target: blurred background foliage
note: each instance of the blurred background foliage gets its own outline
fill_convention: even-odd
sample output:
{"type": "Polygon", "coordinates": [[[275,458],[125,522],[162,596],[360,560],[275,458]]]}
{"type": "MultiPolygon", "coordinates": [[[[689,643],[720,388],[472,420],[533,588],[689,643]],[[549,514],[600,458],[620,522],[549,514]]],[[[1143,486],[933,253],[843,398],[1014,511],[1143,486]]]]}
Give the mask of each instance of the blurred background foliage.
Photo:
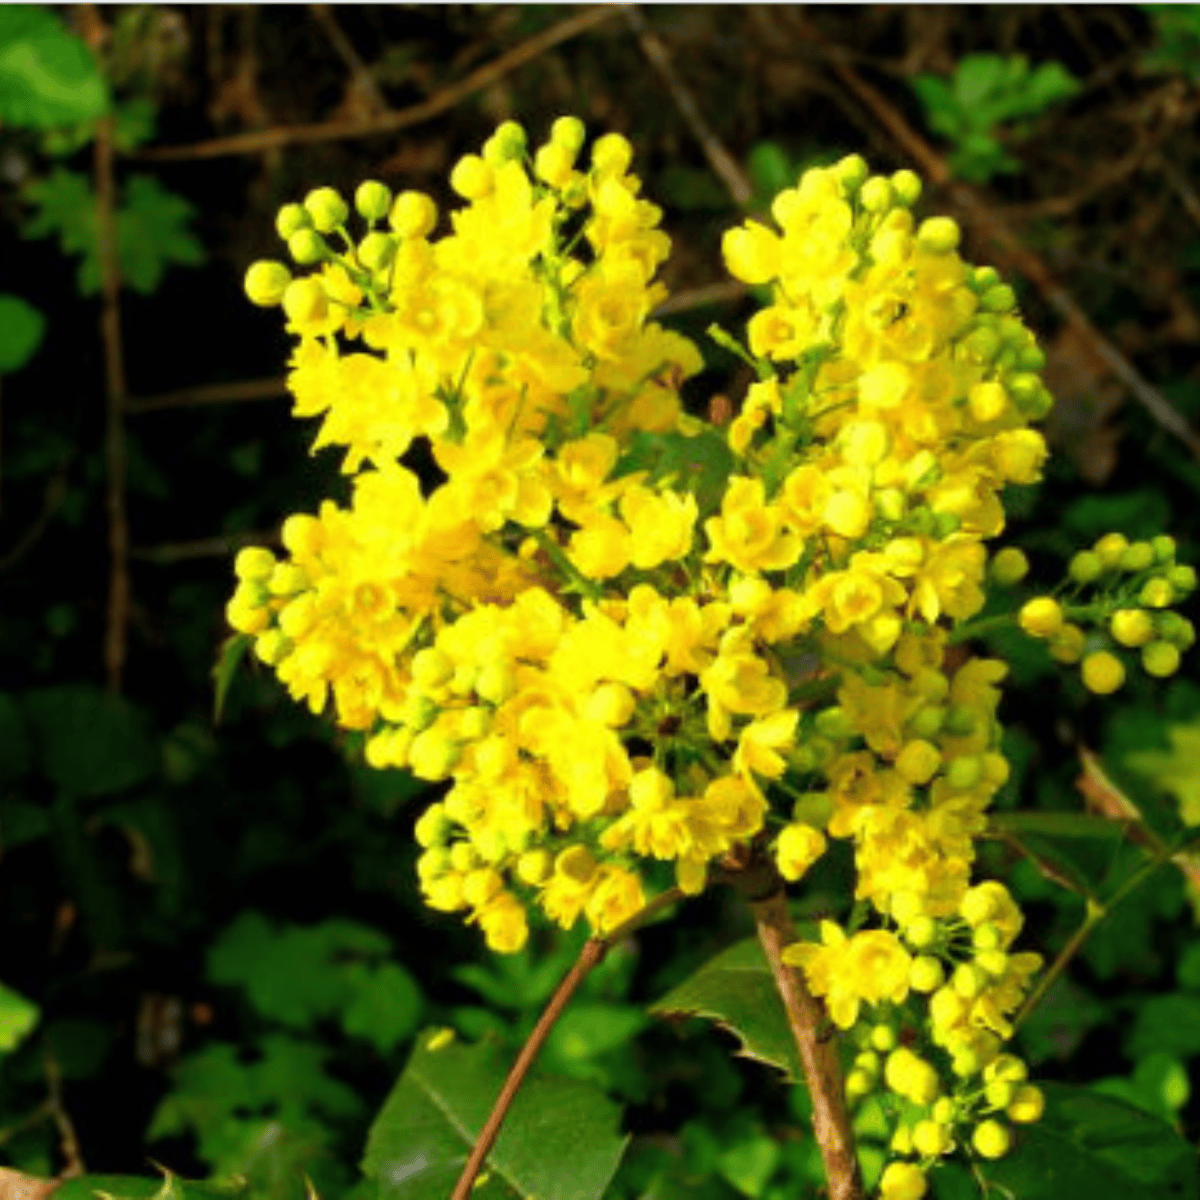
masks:
{"type": "MultiPolygon", "coordinates": [[[[274,210],[320,183],[349,189],[365,177],[446,197],[446,169],[509,116],[541,135],[561,112],[628,134],[676,248],[667,272],[675,323],[701,342],[709,367],[690,393],[698,412],[746,387],[745,369],[701,332],[712,320],[737,329],[751,303],[719,270],[719,235],[740,213],[628,17],[615,11],[568,38],[553,33],[584,11],[553,6],[27,7],[0,7],[0,650],[0,1157],[29,1174],[148,1173],[150,1159],[188,1177],[241,1175],[271,1198],[364,1190],[357,1169],[373,1118],[413,1055],[368,1150],[368,1174],[432,1051],[418,1029],[454,1029],[461,1080],[499,1080],[490,1057],[513,1053],[580,947],[583,934],[540,930],[524,953],[496,959],[473,930],[422,907],[415,887],[412,825],[428,794],[403,774],[368,771],[353,746],[288,700],[265,672],[241,669],[214,724],[212,669],[222,647],[232,554],[337,486],[335,462],[306,450],[311,431],[288,419],[282,376],[288,350],[276,313],[251,309],[239,286],[248,262],[275,253],[274,210]],[[108,225],[120,279],[119,340],[99,325],[108,225]],[[392,117],[428,104],[425,120],[392,117]]],[[[914,128],[1017,234],[1100,330],[1099,343],[1060,319],[1029,280],[1014,280],[1050,355],[1055,457],[1042,485],[1011,490],[1011,534],[1045,582],[1059,578],[1072,549],[1114,528],[1133,538],[1169,529],[1192,560],[1200,527],[1200,461],[1184,432],[1200,413],[1199,8],[1074,6],[810,9],[682,6],[644,11],[716,140],[750,180],[754,212],[803,167],[862,151],[877,170],[912,165],[887,114],[914,128]],[[1135,365],[1182,421],[1173,433],[1115,377],[1106,348],[1135,365]],[[882,109],[846,86],[845,69],[873,82],[882,109]]],[[[539,1085],[624,1106],[609,1196],[779,1198],[810,1194],[819,1178],[802,1091],[701,1018],[647,1016],[647,1008],[753,929],[735,902],[717,891],[629,939],[590,978],[545,1050],[539,1085]]],[[[1167,863],[1101,921],[1019,1038],[1040,1077],[1095,1085],[1200,1138],[1199,862],[1167,863]]],[[[1153,836],[1169,839],[1200,823],[1200,692],[1193,663],[1164,687],[1137,673],[1115,698],[1092,698],[1037,645],[997,638],[1015,666],[1005,713],[1016,773],[1002,807],[1062,812],[1140,810],[1153,836]]],[[[1146,863],[1146,849],[1118,828],[1111,839],[1071,840],[1030,832],[986,845],[988,867],[1011,882],[1030,914],[1025,944],[1053,957],[1084,921],[1086,900],[1111,898],[1146,863]]],[[[843,880],[833,866],[796,896],[798,919],[838,913],[843,880]]],[[[882,1162],[879,1116],[867,1104],[857,1118],[866,1161],[882,1162]]],[[[990,262],[992,246],[965,220],[969,258],[990,262]]],[[[953,210],[953,184],[927,191],[925,211],[953,210]]],[[[970,1177],[943,1174],[942,1195],[973,1195],[970,1177]]],[[[520,1167],[480,1194],[518,1195],[520,1167]]]]}

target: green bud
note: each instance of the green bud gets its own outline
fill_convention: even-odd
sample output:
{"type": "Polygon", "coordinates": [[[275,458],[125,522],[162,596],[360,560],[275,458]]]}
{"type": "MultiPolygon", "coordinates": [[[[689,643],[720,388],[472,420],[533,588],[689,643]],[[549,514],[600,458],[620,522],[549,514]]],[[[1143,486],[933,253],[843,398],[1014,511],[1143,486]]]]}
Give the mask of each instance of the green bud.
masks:
{"type": "Polygon", "coordinates": [[[940,539],[946,538],[959,531],[962,526],[962,520],[957,514],[946,512],[938,512],[934,514],[933,527],[934,535],[940,539]]]}
{"type": "Polygon", "coordinates": [[[852,154],[841,159],[834,165],[833,169],[838,178],[849,193],[856,193],[869,174],[869,168],[864,158],[860,155],[852,154]]]}
{"type": "Polygon", "coordinates": [[[523,127],[517,122],[511,120],[500,123],[489,141],[494,146],[494,153],[500,162],[518,159],[524,154],[527,146],[527,134],[523,127]]]}
{"type": "Polygon", "coordinates": [[[961,239],[961,233],[957,223],[950,218],[942,216],[929,218],[922,222],[917,231],[917,242],[920,247],[935,254],[949,254],[957,248],[961,239]]]}
{"type": "Polygon", "coordinates": [[[949,707],[943,727],[946,733],[952,736],[968,736],[975,731],[977,724],[977,715],[974,709],[968,706],[960,704],[956,704],[949,707]]]}
{"type": "Polygon", "coordinates": [[[950,786],[956,789],[965,790],[972,788],[979,782],[982,776],[982,765],[978,757],[974,755],[965,755],[952,760],[945,771],[945,777],[950,786]]]}
{"type": "Polygon", "coordinates": [[[1001,344],[999,336],[995,330],[986,326],[978,326],[964,340],[962,344],[963,350],[971,360],[980,365],[985,365],[993,361],[1000,350],[1001,344]]]}
{"type": "Polygon", "coordinates": [[[1173,562],[1177,548],[1175,539],[1169,535],[1161,534],[1154,537],[1151,542],[1154,550],[1156,561],[1161,564],[1173,562]]]}
{"type": "Polygon", "coordinates": [[[1182,650],[1187,650],[1194,644],[1195,638],[1194,626],[1191,621],[1175,612],[1168,610],[1155,614],[1155,627],[1160,639],[1169,642],[1182,650]]]}
{"type": "Polygon", "coordinates": [[[1186,595],[1195,590],[1197,583],[1197,574],[1195,568],[1187,564],[1179,564],[1172,567],[1167,574],[1167,580],[1179,595],[1186,595]]]}
{"type": "Polygon", "coordinates": [[[1023,371],[1032,372],[1040,372],[1045,368],[1047,359],[1043,350],[1032,341],[1019,351],[1017,364],[1023,371]]]}
{"type": "Polygon", "coordinates": [[[844,710],[839,706],[833,706],[820,712],[815,716],[814,725],[819,733],[828,738],[835,740],[840,740],[850,736],[854,731],[853,726],[844,710]]]}
{"type": "Polygon", "coordinates": [[[358,245],[357,253],[360,262],[368,270],[374,272],[385,270],[391,263],[396,253],[396,239],[392,236],[376,231],[366,235],[358,245]]]}
{"type": "Polygon", "coordinates": [[[827,792],[812,791],[804,793],[795,801],[792,812],[792,818],[794,822],[806,824],[819,829],[824,829],[833,813],[834,809],[833,801],[827,792]]]}
{"type": "Polygon", "coordinates": [[[560,146],[572,155],[578,155],[586,139],[586,130],[582,121],[575,116],[564,116],[556,119],[552,125],[550,133],[550,141],[560,146]]]}
{"type": "Polygon", "coordinates": [[[918,710],[908,723],[908,729],[913,737],[925,740],[931,740],[942,730],[947,714],[946,708],[939,706],[927,706],[918,710]]]}
{"type": "Polygon", "coordinates": [[[978,292],[984,292],[1000,282],[1000,277],[996,269],[990,266],[974,267],[971,277],[971,286],[978,292]]]}
{"type": "Polygon", "coordinates": [[[1130,572],[1136,572],[1144,570],[1154,563],[1155,556],[1153,547],[1149,542],[1139,541],[1131,544],[1123,551],[1118,563],[1119,570],[1130,572]]]}
{"type": "Polygon", "coordinates": [[[1104,565],[1100,555],[1090,550],[1085,550],[1077,553],[1071,559],[1068,570],[1069,577],[1076,583],[1085,584],[1093,582],[1103,573],[1104,565]]]}
{"type": "Polygon", "coordinates": [[[288,240],[288,250],[294,261],[300,265],[311,265],[321,261],[328,256],[330,252],[323,238],[311,228],[297,230],[288,240]]]}
{"type": "Polygon", "coordinates": [[[859,197],[861,204],[866,211],[873,213],[884,213],[893,206],[894,196],[894,191],[888,180],[880,176],[872,176],[864,182],[859,197]]]}
{"type": "Polygon", "coordinates": [[[1142,605],[1152,608],[1165,608],[1170,606],[1176,598],[1175,591],[1168,579],[1152,578],[1146,582],[1139,596],[1139,600],[1142,605]]]}
{"type": "Polygon", "coordinates": [[[1178,647],[1166,641],[1154,641],[1145,646],[1141,653],[1142,665],[1147,674],[1157,677],[1166,677],[1175,673],[1179,668],[1181,657],[1178,647]]]}
{"type": "Polygon", "coordinates": [[[915,204],[920,197],[922,189],[921,179],[912,171],[905,168],[894,173],[890,179],[895,201],[902,206],[907,208],[915,204]]]}
{"type": "Polygon", "coordinates": [[[276,220],[276,229],[280,237],[286,241],[295,233],[302,229],[311,228],[312,222],[310,215],[304,207],[297,203],[289,203],[280,208],[276,220]]]}
{"type": "Polygon", "coordinates": [[[354,199],[357,212],[365,219],[372,222],[384,219],[388,214],[392,200],[391,190],[383,183],[376,181],[364,181],[356,190],[354,199]]]}
{"type": "Polygon", "coordinates": [[[292,278],[289,270],[284,264],[270,260],[260,260],[251,265],[245,276],[244,287],[247,296],[253,304],[262,307],[273,307],[281,302],[285,291],[292,278]]]}
{"type": "Polygon", "coordinates": [[[323,187],[310,192],[304,200],[304,207],[309,214],[316,230],[321,233],[330,233],[345,223],[349,213],[348,207],[337,191],[329,187],[323,187]]]}
{"type": "Polygon", "coordinates": [[[999,284],[990,288],[980,296],[980,305],[987,311],[998,313],[1008,313],[1016,306],[1016,294],[1010,286],[1003,284],[999,284]]]}
{"type": "Polygon", "coordinates": [[[990,574],[995,581],[1002,586],[1012,586],[1024,578],[1029,571],[1029,563],[1024,553],[1017,547],[1005,547],[994,556],[990,565],[990,574]]]}

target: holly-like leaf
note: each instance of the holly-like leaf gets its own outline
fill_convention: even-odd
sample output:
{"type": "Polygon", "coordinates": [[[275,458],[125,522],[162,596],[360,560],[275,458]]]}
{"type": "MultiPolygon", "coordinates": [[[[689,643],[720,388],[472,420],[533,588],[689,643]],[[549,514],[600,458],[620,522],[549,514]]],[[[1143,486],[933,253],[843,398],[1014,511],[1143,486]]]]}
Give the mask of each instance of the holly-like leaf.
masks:
{"type": "Polygon", "coordinates": [[[227,1184],[184,1180],[168,1172],[164,1178],[92,1174],[63,1179],[54,1189],[55,1200],[232,1200],[246,1192],[244,1181],[236,1180],[227,1184]]]}
{"type": "Polygon", "coordinates": [[[650,1013],[662,1016],[677,1014],[695,1015],[712,1019],[739,1038],[744,1056],[778,1067],[793,1082],[803,1078],[795,1044],[773,977],[757,939],[749,938],[723,951],[650,1007],[650,1013]]]}
{"type": "Polygon", "coordinates": [[[0,294],[0,375],[9,374],[23,366],[33,355],[41,344],[45,328],[45,317],[39,310],[19,297],[11,294],[0,294]]]}
{"type": "Polygon", "coordinates": [[[36,1025],[41,1013],[38,1006],[13,990],[0,983],[0,1052],[8,1052],[15,1048],[36,1025]]]}
{"type": "Polygon", "coordinates": [[[92,54],[79,38],[69,33],[55,14],[41,5],[0,5],[0,124],[43,130],[96,118],[108,111],[109,99],[107,86],[92,54]]]}
{"type": "MultiPolygon", "coordinates": [[[[372,1127],[363,1164],[364,1173],[377,1182],[380,1200],[446,1200],[506,1078],[507,1063],[496,1045],[488,1040],[471,1046],[455,1043],[446,1032],[425,1033],[372,1127]]],[[[598,1200],[614,1175],[628,1139],[618,1132],[620,1109],[595,1087],[575,1081],[535,1075],[526,1080],[514,1101],[473,1196],[477,1200],[598,1200]]]]}
{"type": "Polygon", "coordinates": [[[976,1167],[981,1185],[997,1190],[991,1194],[1018,1197],[1022,1200],[1061,1200],[1065,1197],[1087,1197],[1092,1200],[1195,1200],[1200,1194],[1200,1178],[1196,1151],[1165,1122],[1118,1099],[1064,1084],[1043,1084],[1047,1105],[1042,1120],[1018,1130],[1014,1148],[1003,1158],[993,1161],[981,1160],[976,1167]]]}
{"type": "Polygon", "coordinates": [[[354,964],[347,981],[352,998],[342,1014],[342,1025],[348,1035],[361,1037],[371,1042],[383,1053],[390,1052],[415,1032],[421,1018],[423,1003],[421,992],[412,975],[397,963],[385,962],[372,969],[363,964],[354,964]]]}

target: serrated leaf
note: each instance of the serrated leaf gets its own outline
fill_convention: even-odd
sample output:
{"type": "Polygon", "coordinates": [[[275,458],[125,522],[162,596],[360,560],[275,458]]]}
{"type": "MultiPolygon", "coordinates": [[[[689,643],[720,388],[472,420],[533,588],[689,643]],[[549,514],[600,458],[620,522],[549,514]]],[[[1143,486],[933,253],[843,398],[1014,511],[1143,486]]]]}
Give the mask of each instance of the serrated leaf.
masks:
{"type": "Polygon", "coordinates": [[[245,1193],[244,1187],[238,1184],[225,1185],[207,1182],[184,1180],[170,1174],[165,1178],[95,1174],[90,1174],[61,1180],[54,1191],[55,1200],[98,1200],[102,1197],[110,1197],[114,1200],[165,1200],[230,1200],[245,1193]]]}
{"type": "Polygon", "coordinates": [[[363,1037],[384,1053],[388,1053],[414,1033],[421,1019],[423,1003],[420,989],[411,974],[395,963],[385,962],[372,969],[362,964],[355,964],[347,979],[352,999],[342,1014],[342,1024],[347,1035],[363,1037]]]}
{"type": "Polygon", "coordinates": [[[1095,1200],[1194,1200],[1200,1193],[1196,1151],[1165,1122],[1118,1099],[1096,1094],[1088,1089],[1050,1082],[1042,1085],[1047,1101],[1045,1114],[1037,1123],[1019,1129],[1013,1151],[996,1161],[979,1160],[978,1176],[983,1184],[1020,1200],[1056,1200],[1077,1196],[1095,1200]]]}
{"type": "Polygon", "coordinates": [[[45,318],[41,311],[19,297],[8,293],[0,295],[0,375],[10,374],[23,366],[34,354],[40,345],[44,335],[45,318]]]}
{"type": "Polygon", "coordinates": [[[0,983],[0,1052],[8,1052],[14,1049],[36,1025],[40,1016],[40,1010],[36,1004],[4,985],[0,983]]]}
{"type": "Polygon", "coordinates": [[[1169,993],[1149,997],[1139,1006],[1135,1020],[1127,1041],[1126,1052],[1131,1058],[1136,1059],[1161,1051],[1182,1058],[1187,1058],[1200,1053],[1200,998],[1182,993],[1169,993]]]}
{"type": "Polygon", "coordinates": [[[33,731],[37,757],[43,773],[64,791],[83,796],[115,793],[133,787],[153,773],[158,761],[144,714],[126,700],[81,683],[27,692],[22,705],[33,731]]]}
{"type": "MultiPolygon", "coordinates": [[[[503,1084],[508,1066],[496,1045],[487,1041],[468,1046],[421,1034],[415,1051],[371,1129],[362,1171],[378,1182],[380,1200],[446,1200],[503,1084]]],[[[532,1075],[517,1094],[473,1197],[484,1200],[599,1200],[615,1172],[628,1139],[618,1133],[620,1109],[596,1088],[582,1082],[532,1075]]]]}
{"type": "Polygon", "coordinates": [[[156,291],[167,268],[172,265],[196,265],[204,261],[204,249],[188,228],[195,211],[186,200],[166,189],[152,176],[134,175],[127,180],[115,218],[122,281],[134,290],[146,294],[156,291]]]}
{"type": "Polygon", "coordinates": [[[649,1008],[652,1014],[663,1016],[674,1014],[698,1015],[713,1020],[739,1038],[744,1056],[778,1067],[793,1082],[804,1078],[795,1044],[773,977],[757,939],[749,938],[723,951],[649,1008]]]}
{"type": "Polygon", "coordinates": [[[16,127],[43,129],[94,119],[108,110],[107,85],[89,49],[79,38],[68,32],[56,15],[42,5],[4,5],[0,7],[0,123],[16,127]]]}

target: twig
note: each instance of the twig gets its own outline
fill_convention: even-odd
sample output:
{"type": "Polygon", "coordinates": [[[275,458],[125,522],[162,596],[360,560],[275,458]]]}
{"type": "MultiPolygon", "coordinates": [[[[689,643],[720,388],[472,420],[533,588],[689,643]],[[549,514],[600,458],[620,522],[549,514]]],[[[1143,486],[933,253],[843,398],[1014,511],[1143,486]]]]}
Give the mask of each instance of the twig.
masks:
{"type": "Polygon", "coordinates": [[[263,531],[221,535],[190,541],[131,548],[131,556],[137,559],[162,564],[169,564],[203,558],[227,557],[235,551],[249,545],[280,545],[279,529],[263,531]]]}
{"type": "Polygon", "coordinates": [[[646,57],[662,77],[678,109],[699,143],[713,170],[723,182],[738,207],[747,207],[753,196],[752,184],[739,165],[717,137],[702,115],[691,91],[676,71],[669,49],[647,23],[637,5],[629,5],[622,10],[626,21],[632,28],[646,57]]]}
{"type": "Polygon", "coordinates": [[[104,656],[109,691],[120,692],[125,658],[129,602],[128,556],[129,535],[125,496],[126,456],[123,425],[123,411],[126,388],[121,337],[119,297],[120,283],[114,219],[113,119],[110,115],[95,122],[95,158],[97,234],[102,287],[101,332],[104,347],[106,398],[106,420],[105,425],[106,501],[110,563],[108,604],[104,656]]]}
{"type": "Polygon", "coordinates": [[[836,1038],[818,1032],[829,1022],[822,1003],[810,992],[801,974],[782,961],[782,949],[798,939],[787,911],[786,894],[781,884],[766,898],[751,901],[761,943],[781,997],[800,1056],[813,1108],[813,1127],[826,1171],[830,1200],[865,1200],[841,1073],[836,1038]]]}
{"type": "MultiPolygon", "coordinates": [[[[1095,326],[1064,287],[1056,281],[1040,257],[1022,243],[1004,220],[990,208],[978,190],[954,180],[948,165],[908,123],[900,112],[876,89],[843,60],[832,53],[826,55],[831,70],[867,106],[903,150],[932,182],[946,190],[951,200],[978,234],[991,239],[999,256],[1033,283],[1050,307],[1071,324],[1152,417],[1154,421],[1185,444],[1196,458],[1200,459],[1200,437],[1184,418],[1095,326]]],[[[825,40],[809,21],[801,19],[811,41],[827,52],[825,40]]]]}
{"type": "Polygon", "coordinates": [[[138,399],[128,398],[123,408],[127,415],[136,415],[161,410],[235,402],[254,401],[275,398],[289,394],[286,380],[282,378],[266,378],[184,388],[153,396],[138,399]]]}
{"type": "Polygon", "coordinates": [[[443,89],[421,103],[356,122],[332,121],[278,127],[178,146],[159,147],[139,152],[136,157],[146,160],[200,159],[239,154],[253,154],[283,146],[389,133],[421,123],[439,115],[555,46],[603,23],[617,14],[619,6],[603,5],[585,9],[524,42],[474,71],[462,80],[443,89]]]}
{"type": "Polygon", "coordinates": [[[676,887],[658,896],[637,914],[603,938],[590,938],[584,945],[575,963],[559,985],[518,1055],[488,1118],[475,1143],[451,1196],[451,1200],[466,1200],[471,1195],[477,1177],[498,1136],[509,1107],[552,1028],[579,986],[594,967],[600,963],[610,948],[621,941],[651,915],[682,898],[683,894],[676,887]]]}
{"type": "Polygon", "coordinates": [[[41,510],[24,534],[20,537],[12,549],[0,557],[0,572],[7,571],[25,556],[40,539],[48,527],[51,519],[61,504],[67,492],[67,482],[65,466],[60,465],[59,469],[50,477],[45,486],[41,510]]]}
{"type": "Polygon", "coordinates": [[[350,73],[352,85],[372,106],[378,112],[387,112],[389,107],[375,80],[347,36],[338,24],[327,4],[313,2],[308,6],[311,14],[324,31],[333,49],[350,73]]]}
{"type": "Polygon", "coordinates": [[[53,1105],[51,1100],[47,1098],[31,1111],[4,1128],[0,1130],[0,1146],[7,1144],[13,1137],[26,1130],[53,1116],[53,1105]]]}
{"type": "Polygon", "coordinates": [[[733,280],[709,284],[675,293],[655,308],[650,315],[653,320],[667,316],[704,307],[722,305],[739,300],[746,295],[747,289],[745,284],[733,280]]]}
{"type": "Polygon", "coordinates": [[[47,1041],[44,1053],[43,1064],[49,1094],[48,1099],[60,1139],[60,1146],[65,1162],[60,1178],[72,1178],[84,1175],[86,1170],[75,1128],[63,1102],[60,1068],[52,1048],[47,1041]]]}

